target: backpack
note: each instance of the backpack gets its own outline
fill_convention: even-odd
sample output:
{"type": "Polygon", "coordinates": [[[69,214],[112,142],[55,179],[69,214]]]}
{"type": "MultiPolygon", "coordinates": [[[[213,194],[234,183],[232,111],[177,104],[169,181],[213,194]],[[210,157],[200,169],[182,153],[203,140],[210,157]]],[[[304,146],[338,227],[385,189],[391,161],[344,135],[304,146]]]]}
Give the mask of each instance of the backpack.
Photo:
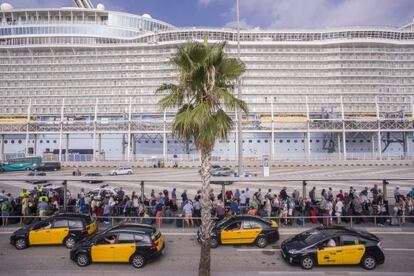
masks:
{"type": "Polygon", "coordinates": [[[1,206],[1,211],[8,211],[9,210],[9,206],[7,201],[4,201],[1,206]]]}

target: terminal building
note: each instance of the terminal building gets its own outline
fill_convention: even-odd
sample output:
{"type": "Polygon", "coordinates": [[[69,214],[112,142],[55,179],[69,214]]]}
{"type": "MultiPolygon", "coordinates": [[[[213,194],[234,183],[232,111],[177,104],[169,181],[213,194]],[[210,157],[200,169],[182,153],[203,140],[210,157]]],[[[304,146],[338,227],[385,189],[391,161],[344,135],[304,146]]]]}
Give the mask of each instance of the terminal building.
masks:
{"type": "MultiPolygon", "coordinates": [[[[79,161],[163,159],[168,161],[199,158],[192,141],[178,141],[171,136],[170,126],[176,110],[161,112],[157,102],[162,97],[154,92],[162,83],[175,82],[178,71],[169,61],[177,47],[189,41],[203,41],[206,37],[210,43],[226,41],[228,45],[226,50],[230,56],[237,56],[237,30],[226,28],[182,28],[154,19],[149,14],[137,15],[106,10],[101,3],[95,7],[87,0],[75,0],[76,8],[14,9],[10,4],[2,3],[0,14],[0,156],[4,160],[12,156],[42,156],[51,160],[68,161],[79,161]]],[[[249,159],[260,159],[267,155],[273,160],[332,160],[363,159],[367,160],[412,159],[414,155],[414,21],[399,27],[354,27],[314,30],[274,30],[244,29],[240,31],[241,58],[247,69],[241,80],[242,98],[249,104],[249,114],[240,119],[242,126],[243,157],[249,159]]],[[[227,141],[217,141],[213,155],[216,160],[235,160],[237,156],[237,132],[235,128],[227,141]]]]}

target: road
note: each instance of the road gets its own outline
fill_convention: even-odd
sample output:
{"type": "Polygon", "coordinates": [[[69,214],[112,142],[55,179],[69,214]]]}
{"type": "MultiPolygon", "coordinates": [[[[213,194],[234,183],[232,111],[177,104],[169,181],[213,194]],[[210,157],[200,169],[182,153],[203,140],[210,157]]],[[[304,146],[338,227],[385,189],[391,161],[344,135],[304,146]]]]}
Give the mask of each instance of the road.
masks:
{"type": "MultiPolygon", "coordinates": [[[[221,246],[212,250],[212,275],[300,275],[304,274],[313,275],[378,275],[395,276],[413,275],[414,267],[413,257],[414,245],[414,232],[402,232],[378,229],[385,232],[376,233],[382,240],[385,250],[386,260],[385,264],[379,266],[372,272],[368,272],[357,266],[321,267],[316,267],[310,271],[305,271],[298,267],[290,266],[281,258],[279,247],[280,241],[262,250],[253,246],[221,246]]],[[[102,276],[109,275],[136,275],[138,271],[128,264],[93,264],[84,268],[79,267],[70,260],[68,250],[62,246],[44,246],[32,247],[18,252],[8,241],[10,231],[0,229],[0,275],[98,275],[102,276]]],[[[146,275],[197,275],[200,248],[193,233],[177,232],[163,233],[166,241],[165,254],[139,271],[146,275]]],[[[291,229],[281,233],[281,241],[287,238],[296,231],[291,229]]]]}
{"type": "MultiPolygon", "coordinates": [[[[325,188],[332,187],[334,192],[338,192],[340,188],[347,191],[351,185],[359,191],[366,187],[371,187],[376,183],[382,188],[381,182],[369,181],[339,181],[334,179],[346,179],[351,177],[355,178],[359,176],[364,177],[381,178],[385,179],[396,178],[414,178],[414,170],[412,166],[372,167],[309,167],[287,168],[271,168],[271,176],[287,179],[291,178],[298,179],[315,178],[332,179],[332,181],[325,182],[313,181],[308,183],[308,190],[313,186],[317,187],[317,195],[320,195],[321,188],[325,188]]],[[[190,198],[194,196],[200,187],[200,177],[197,169],[167,168],[162,169],[152,168],[144,168],[140,169],[135,169],[134,174],[130,176],[122,176],[137,181],[135,182],[123,182],[118,180],[121,176],[115,176],[111,177],[112,181],[105,182],[115,187],[122,187],[128,193],[134,191],[139,192],[140,188],[140,179],[153,177],[161,181],[145,183],[145,193],[149,194],[152,188],[157,192],[167,189],[171,191],[173,187],[177,188],[178,194],[181,194],[184,189],[186,189],[190,198]]],[[[231,189],[246,189],[248,186],[253,192],[260,188],[265,192],[270,188],[279,193],[283,186],[287,186],[288,192],[292,192],[295,187],[302,193],[302,185],[301,181],[282,182],[251,182],[252,178],[240,178],[244,181],[232,184],[231,189]]],[[[17,194],[23,188],[32,189],[33,185],[29,183],[12,181],[0,181],[0,189],[4,189],[13,194],[17,194]]],[[[90,184],[77,181],[70,181],[67,186],[74,196],[83,188],[87,191],[100,185],[97,184],[90,184]]],[[[391,181],[388,189],[388,193],[391,197],[394,186],[399,185],[403,194],[407,194],[414,185],[414,181],[391,181]]],[[[82,173],[93,172],[99,172],[107,176],[110,170],[109,168],[82,168],[82,173]]],[[[65,169],[57,172],[47,172],[48,176],[72,176],[72,169],[65,169]]],[[[9,172],[2,175],[11,179],[15,176],[25,176],[28,172],[9,172]]],[[[261,168],[251,168],[250,172],[260,174],[261,168]]],[[[216,193],[220,191],[222,186],[212,185],[216,193]]]]}

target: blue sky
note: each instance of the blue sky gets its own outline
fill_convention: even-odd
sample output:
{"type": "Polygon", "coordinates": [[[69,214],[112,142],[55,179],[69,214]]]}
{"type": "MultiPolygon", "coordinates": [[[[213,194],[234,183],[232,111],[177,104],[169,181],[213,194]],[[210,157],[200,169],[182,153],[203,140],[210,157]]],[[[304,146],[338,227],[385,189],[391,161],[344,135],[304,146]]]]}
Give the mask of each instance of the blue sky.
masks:
{"type": "MultiPolygon", "coordinates": [[[[242,24],[247,27],[259,27],[263,29],[310,28],[320,28],[344,26],[402,26],[414,20],[414,0],[240,0],[242,24]]],[[[139,14],[150,13],[152,17],[172,24],[176,26],[212,26],[216,27],[233,26],[235,19],[235,0],[99,0],[92,0],[93,4],[103,3],[107,10],[115,10],[139,14]]],[[[7,0],[16,8],[73,6],[72,0],[7,0]]]]}

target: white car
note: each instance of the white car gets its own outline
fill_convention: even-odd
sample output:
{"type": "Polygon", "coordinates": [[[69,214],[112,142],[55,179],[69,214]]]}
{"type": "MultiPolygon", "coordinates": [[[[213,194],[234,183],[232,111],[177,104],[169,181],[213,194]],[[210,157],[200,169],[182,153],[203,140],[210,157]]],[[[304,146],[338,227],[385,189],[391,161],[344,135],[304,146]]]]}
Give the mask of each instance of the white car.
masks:
{"type": "Polygon", "coordinates": [[[115,169],[110,172],[110,175],[129,175],[133,174],[133,170],[131,168],[127,167],[120,167],[116,169],[115,169]]]}
{"type": "Polygon", "coordinates": [[[114,196],[116,199],[119,188],[115,187],[111,187],[108,185],[102,185],[100,187],[90,191],[85,195],[90,196],[94,196],[94,198],[99,200],[106,195],[114,196]]]}

